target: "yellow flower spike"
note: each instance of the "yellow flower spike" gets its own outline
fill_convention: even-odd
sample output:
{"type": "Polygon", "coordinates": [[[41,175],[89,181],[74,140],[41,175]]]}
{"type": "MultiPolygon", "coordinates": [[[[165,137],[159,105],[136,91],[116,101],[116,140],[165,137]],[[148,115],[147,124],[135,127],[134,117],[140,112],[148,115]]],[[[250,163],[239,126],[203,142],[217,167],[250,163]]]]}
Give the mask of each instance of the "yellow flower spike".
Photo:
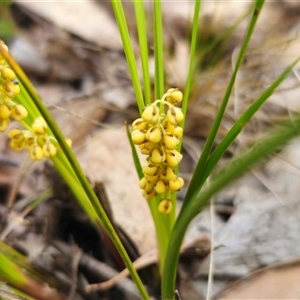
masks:
{"type": "Polygon", "coordinates": [[[165,181],[164,180],[161,180],[157,181],[157,182],[154,188],[157,194],[162,194],[167,192],[168,191],[168,187],[165,181]]]}
{"type": "Polygon", "coordinates": [[[135,120],[132,124],[133,130],[143,130],[148,129],[148,123],[143,120],[142,118],[139,118],[135,120]]]}
{"type": "Polygon", "coordinates": [[[174,173],[173,169],[167,165],[165,165],[162,169],[160,174],[160,178],[164,179],[164,180],[168,181],[172,179],[177,176],[174,173]]]}
{"type": "Polygon", "coordinates": [[[10,147],[15,150],[18,151],[22,151],[25,147],[26,145],[25,140],[24,140],[20,142],[16,142],[15,140],[11,140],[13,141],[10,141],[10,147]]]}
{"type": "Polygon", "coordinates": [[[178,178],[174,178],[169,181],[169,187],[171,191],[179,191],[183,185],[184,183],[183,179],[179,177],[178,178]]]}
{"type": "Polygon", "coordinates": [[[175,149],[176,147],[179,143],[179,141],[174,135],[170,134],[165,134],[163,137],[163,144],[166,149],[171,150],[175,149]]]}
{"type": "Polygon", "coordinates": [[[16,79],[16,76],[13,70],[8,67],[4,67],[1,71],[1,76],[3,80],[8,81],[12,81],[16,79]]]}
{"type": "Polygon", "coordinates": [[[0,117],[1,119],[5,119],[9,118],[9,117],[11,114],[11,109],[5,104],[0,104],[0,117]]]}
{"type": "Polygon", "coordinates": [[[167,91],[168,96],[166,97],[166,101],[172,104],[173,105],[174,105],[182,101],[183,96],[182,92],[177,89],[173,88],[172,88],[167,91]]]}
{"type": "Polygon", "coordinates": [[[2,90],[6,97],[7,96],[8,98],[12,98],[14,97],[20,92],[20,88],[17,82],[13,81],[11,82],[6,82],[3,84],[3,88],[2,90]]]}
{"type": "Polygon", "coordinates": [[[3,119],[0,118],[0,132],[5,132],[10,123],[10,119],[9,118],[3,119]]]}
{"type": "Polygon", "coordinates": [[[142,170],[142,171],[145,175],[152,176],[156,175],[158,168],[156,165],[152,164],[147,164],[149,165],[145,165],[142,170]]]}
{"type": "Polygon", "coordinates": [[[42,159],[43,157],[43,152],[42,148],[38,145],[36,144],[34,144],[30,146],[28,150],[30,155],[30,158],[33,160],[38,160],[38,161],[42,159]]]}
{"type": "Polygon", "coordinates": [[[164,199],[162,200],[161,200],[158,207],[158,211],[161,213],[167,214],[171,212],[173,205],[171,199],[164,199]]]}
{"type": "Polygon", "coordinates": [[[153,127],[149,128],[146,134],[146,139],[150,142],[155,144],[159,143],[162,137],[162,133],[160,128],[156,126],[157,127],[153,127]]]}
{"type": "Polygon", "coordinates": [[[25,107],[19,104],[15,105],[11,108],[11,116],[15,119],[13,120],[20,121],[24,119],[28,116],[28,113],[25,107]]]}
{"type": "Polygon", "coordinates": [[[42,149],[43,151],[43,155],[48,158],[53,157],[56,155],[57,151],[56,147],[51,143],[50,142],[46,142],[43,147],[42,149]]]}
{"type": "Polygon", "coordinates": [[[181,127],[177,126],[177,128],[176,126],[173,132],[173,135],[177,138],[181,138],[183,134],[183,129],[181,127]]]}
{"type": "Polygon", "coordinates": [[[146,140],[146,131],[142,130],[134,130],[131,134],[132,140],[134,144],[139,145],[143,144],[146,140]]]}
{"type": "Polygon", "coordinates": [[[155,147],[152,151],[150,157],[152,163],[156,164],[160,164],[164,162],[166,158],[166,156],[165,152],[161,149],[157,147],[155,147]]]}
{"type": "Polygon", "coordinates": [[[142,190],[143,189],[146,187],[147,181],[145,177],[143,177],[139,182],[139,186],[142,190]]]}
{"type": "Polygon", "coordinates": [[[47,127],[48,127],[46,122],[45,121],[41,116],[40,118],[36,119],[32,125],[32,131],[33,129],[34,133],[39,134],[45,134],[46,132],[47,127]]]}
{"type": "Polygon", "coordinates": [[[169,151],[166,155],[166,163],[172,168],[177,167],[180,162],[182,158],[182,154],[175,150],[173,150],[169,151]]]}
{"type": "Polygon", "coordinates": [[[145,107],[145,108],[142,114],[142,118],[145,122],[150,123],[157,123],[159,119],[159,111],[158,107],[154,104],[152,104],[150,105],[145,107]]]}
{"type": "Polygon", "coordinates": [[[140,149],[142,154],[145,155],[149,155],[155,146],[156,145],[150,142],[146,142],[140,145],[139,146],[140,149]]]}
{"type": "Polygon", "coordinates": [[[154,196],[155,198],[156,193],[154,189],[153,189],[149,192],[147,192],[143,191],[143,195],[146,199],[147,200],[151,200],[154,196]]]}
{"type": "Polygon", "coordinates": [[[175,126],[179,124],[184,118],[184,116],[180,108],[178,108],[173,106],[169,108],[167,112],[167,116],[168,120],[171,124],[175,126]]]}

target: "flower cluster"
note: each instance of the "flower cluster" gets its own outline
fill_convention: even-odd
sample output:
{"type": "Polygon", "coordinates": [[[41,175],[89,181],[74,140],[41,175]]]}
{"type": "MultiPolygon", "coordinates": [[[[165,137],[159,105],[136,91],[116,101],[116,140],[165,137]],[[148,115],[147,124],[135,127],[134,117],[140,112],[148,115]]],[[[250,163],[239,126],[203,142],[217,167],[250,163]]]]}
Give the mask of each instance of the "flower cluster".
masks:
{"type": "MultiPolygon", "coordinates": [[[[25,149],[27,149],[32,160],[40,160],[44,157],[50,158],[55,156],[58,149],[60,149],[59,145],[55,138],[47,133],[47,124],[43,118],[37,118],[31,126],[27,126],[28,130],[16,128],[11,130],[8,134],[10,141],[10,146],[14,149],[18,151],[25,149]]],[[[13,98],[20,92],[20,88],[18,84],[18,81],[14,72],[7,64],[0,51],[0,132],[5,132],[10,122],[10,117],[19,122],[27,117],[28,113],[25,107],[13,101],[13,98]]],[[[8,49],[4,43],[0,41],[2,47],[6,52],[8,49]]],[[[71,141],[67,139],[67,143],[71,146],[71,141]]]]}
{"type": "Polygon", "coordinates": [[[184,120],[184,116],[180,108],[173,106],[182,101],[182,93],[176,89],[169,89],[163,97],[145,108],[141,117],[134,121],[132,125],[133,129],[131,134],[133,143],[139,146],[142,154],[147,155],[147,163],[143,168],[144,177],[140,181],[139,186],[143,191],[143,195],[148,201],[158,194],[164,194],[165,198],[160,203],[158,209],[161,213],[169,213],[172,209],[171,193],[180,190],[184,183],[183,179],[175,175],[175,169],[182,159],[182,155],[176,149],[176,148],[183,133],[182,128],[177,125],[184,120]]]}
{"type": "MultiPolygon", "coordinates": [[[[59,146],[56,140],[53,136],[47,134],[47,125],[43,118],[37,118],[31,126],[31,130],[22,130],[18,128],[11,130],[8,135],[11,140],[10,145],[14,150],[20,151],[26,148],[32,160],[41,160],[43,157],[50,158],[55,156],[59,147],[59,146]]],[[[70,141],[67,140],[67,141],[71,147],[70,141]]]]}
{"type": "MultiPolygon", "coordinates": [[[[5,132],[7,128],[10,123],[10,117],[17,121],[19,121],[27,117],[28,114],[26,109],[22,105],[15,103],[12,99],[20,92],[20,88],[14,72],[10,67],[5,64],[5,60],[0,53],[0,132],[5,132]]],[[[1,42],[3,47],[8,51],[7,47],[1,42]]]]}

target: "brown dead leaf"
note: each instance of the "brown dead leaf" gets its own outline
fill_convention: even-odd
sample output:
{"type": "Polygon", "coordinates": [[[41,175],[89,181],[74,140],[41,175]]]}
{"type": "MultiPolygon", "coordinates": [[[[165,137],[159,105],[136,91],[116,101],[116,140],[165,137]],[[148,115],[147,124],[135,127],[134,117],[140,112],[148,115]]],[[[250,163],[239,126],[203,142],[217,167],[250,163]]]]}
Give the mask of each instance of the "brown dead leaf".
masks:
{"type": "Polygon", "coordinates": [[[78,156],[84,168],[85,172],[92,182],[101,181],[105,186],[113,213],[115,222],[120,225],[129,236],[133,240],[141,254],[142,254],[156,247],[154,228],[149,209],[146,201],[142,196],[141,192],[138,186],[138,177],[133,162],[131,151],[125,129],[126,128],[122,127],[118,129],[106,129],[99,133],[81,152],[78,156]]]}
{"type": "Polygon", "coordinates": [[[299,283],[300,279],[300,259],[298,258],[263,268],[236,282],[227,287],[217,295],[214,299],[300,299],[300,287],[299,283]]]}
{"type": "Polygon", "coordinates": [[[91,42],[102,47],[117,50],[122,50],[122,45],[116,24],[104,8],[96,2],[79,1],[73,2],[66,1],[52,2],[32,2],[17,0],[18,5],[24,7],[39,16],[53,23],[60,28],[76,35],[87,41],[91,42]]]}

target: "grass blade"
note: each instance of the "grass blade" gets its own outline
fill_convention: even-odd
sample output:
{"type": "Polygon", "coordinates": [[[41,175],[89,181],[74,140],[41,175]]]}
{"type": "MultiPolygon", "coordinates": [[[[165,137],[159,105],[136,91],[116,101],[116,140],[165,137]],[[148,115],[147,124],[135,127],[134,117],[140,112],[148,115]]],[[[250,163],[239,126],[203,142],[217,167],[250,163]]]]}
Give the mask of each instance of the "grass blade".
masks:
{"type": "Polygon", "coordinates": [[[201,155],[196,167],[185,198],[183,203],[182,210],[190,202],[194,195],[198,193],[200,189],[199,183],[202,179],[203,171],[211,151],[212,146],[214,142],[226,108],[229,100],[230,95],[232,91],[236,77],[238,71],[245,55],[247,48],[253,32],[260,12],[265,1],[260,0],[256,0],[255,6],[253,11],[252,16],[239,53],[235,67],[226,91],[223,98],[206,141],[201,155]]]}
{"type": "Polygon", "coordinates": [[[143,76],[144,92],[145,104],[148,105],[151,103],[151,94],[150,83],[149,66],[148,61],[149,63],[148,53],[147,34],[145,16],[145,12],[144,1],[142,0],[135,0],[134,3],[137,25],[139,41],[141,60],[142,64],[143,76]]]}
{"type": "Polygon", "coordinates": [[[142,93],[138,72],[137,66],[132,46],[127,25],[123,9],[122,2],[119,0],[111,0],[112,5],[118,26],[121,37],[126,58],[128,65],[135,94],[140,114],[141,114],[145,105],[142,93]]]}
{"type": "Polygon", "coordinates": [[[154,0],[154,44],[155,66],[155,99],[160,99],[164,93],[164,69],[163,67],[164,63],[163,52],[163,40],[162,17],[162,7],[161,0],[154,0]]]}
{"type": "Polygon", "coordinates": [[[250,167],[264,158],[273,155],[289,141],[299,135],[300,125],[300,119],[299,115],[292,120],[290,120],[281,126],[276,128],[258,143],[249,151],[249,150],[243,155],[229,163],[211,180],[210,185],[206,188],[197,196],[195,200],[187,205],[185,210],[181,210],[174,227],[168,248],[163,275],[162,288],[162,299],[174,299],[176,271],[179,255],[180,247],[184,237],[187,228],[191,221],[209,201],[212,196],[236,179],[241,177],[248,169],[250,167]]]}

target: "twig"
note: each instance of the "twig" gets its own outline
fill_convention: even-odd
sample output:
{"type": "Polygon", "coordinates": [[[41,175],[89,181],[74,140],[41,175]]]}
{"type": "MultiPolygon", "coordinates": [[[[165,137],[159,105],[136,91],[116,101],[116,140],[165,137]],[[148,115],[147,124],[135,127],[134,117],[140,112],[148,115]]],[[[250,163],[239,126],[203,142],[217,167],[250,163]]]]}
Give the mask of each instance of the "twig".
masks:
{"type": "MultiPolygon", "coordinates": [[[[102,290],[107,290],[111,288],[122,280],[129,275],[129,273],[127,269],[125,269],[119,273],[114,277],[104,282],[93,284],[88,285],[86,288],[87,292],[99,290],[104,291],[102,290]]],[[[157,249],[154,249],[146,253],[133,262],[133,264],[136,270],[139,270],[152,264],[157,263],[158,259],[158,256],[157,249]]],[[[180,252],[182,253],[191,248],[197,248],[197,246],[202,244],[203,243],[208,243],[209,239],[205,236],[200,236],[186,243],[181,247],[181,251],[180,252]]]]}
{"type": "Polygon", "coordinates": [[[70,300],[74,299],[74,295],[76,291],[77,283],[77,273],[79,263],[82,253],[80,249],[77,247],[78,246],[73,244],[72,247],[73,251],[72,251],[74,255],[72,257],[72,262],[71,269],[72,267],[71,280],[71,287],[67,298],[66,299],[66,300],[70,300]]]}
{"type": "Polygon", "coordinates": [[[208,280],[207,291],[206,300],[207,300],[211,299],[211,295],[213,284],[214,265],[214,225],[215,221],[214,219],[215,213],[214,200],[212,197],[210,205],[210,211],[211,229],[211,247],[210,256],[209,271],[208,280]]]}

